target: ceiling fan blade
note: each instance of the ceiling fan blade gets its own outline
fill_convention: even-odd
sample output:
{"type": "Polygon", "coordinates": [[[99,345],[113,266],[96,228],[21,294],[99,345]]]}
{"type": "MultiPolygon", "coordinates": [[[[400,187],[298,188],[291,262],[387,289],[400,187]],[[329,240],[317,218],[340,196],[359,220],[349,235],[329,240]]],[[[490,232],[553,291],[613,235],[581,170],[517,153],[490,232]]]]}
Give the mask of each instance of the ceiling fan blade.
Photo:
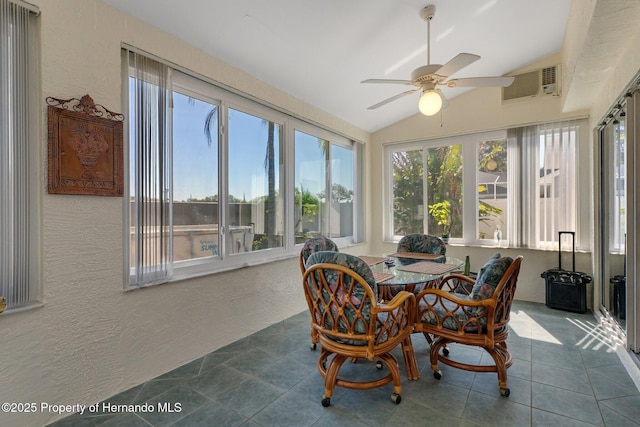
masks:
{"type": "Polygon", "coordinates": [[[370,110],[376,109],[386,104],[396,100],[402,97],[418,91],[421,88],[417,88],[415,89],[409,90],[396,95],[382,101],[367,108],[370,110]]]}
{"type": "Polygon", "coordinates": [[[368,80],[364,80],[360,83],[375,83],[396,84],[401,84],[412,85],[415,83],[414,82],[410,80],[388,79],[366,79],[368,80]]]}
{"type": "Polygon", "coordinates": [[[452,75],[463,68],[480,59],[480,56],[472,54],[466,53],[460,53],[455,57],[445,64],[433,74],[447,77],[452,75]]]}
{"type": "Polygon", "coordinates": [[[453,79],[448,81],[443,84],[449,87],[506,87],[511,85],[515,79],[514,77],[479,77],[475,78],[469,78],[453,79]]]}

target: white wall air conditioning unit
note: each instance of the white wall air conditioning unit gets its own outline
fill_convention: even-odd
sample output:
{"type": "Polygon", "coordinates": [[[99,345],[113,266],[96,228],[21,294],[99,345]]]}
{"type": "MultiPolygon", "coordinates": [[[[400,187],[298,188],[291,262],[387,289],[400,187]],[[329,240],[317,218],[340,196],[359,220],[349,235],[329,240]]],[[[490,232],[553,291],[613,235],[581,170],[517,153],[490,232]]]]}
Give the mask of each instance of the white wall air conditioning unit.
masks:
{"type": "Polygon", "coordinates": [[[515,81],[510,86],[502,88],[502,100],[507,101],[545,95],[553,95],[558,96],[560,92],[558,65],[515,75],[515,81]]]}

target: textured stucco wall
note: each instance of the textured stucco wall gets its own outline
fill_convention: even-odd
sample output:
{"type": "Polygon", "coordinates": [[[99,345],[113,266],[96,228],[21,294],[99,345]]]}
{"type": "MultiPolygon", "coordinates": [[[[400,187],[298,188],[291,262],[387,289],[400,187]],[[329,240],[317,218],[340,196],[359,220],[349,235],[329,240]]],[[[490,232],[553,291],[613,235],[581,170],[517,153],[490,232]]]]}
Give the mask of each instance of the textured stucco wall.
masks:
{"type": "MultiPolygon", "coordinates": [[[[125,42],[341,132],[367,143],[365,187],[376,191],[367,191],[366,218],[369,246],[351,247],[351,253],[389,253],[395,245],[383,242],[381,228],[370,225],[382,223],[381,203],[382,173],[382,143],[473,132],[529,123],[578,114],[562,111],[556,97],[501,106],[498,89],[479,89],[451,100],[449,108],[444,111],[442,128],[438,116],[431,119],[417,115],[370,136],[366,132],[277,90],[232,67],[95,0],[29,0],[41,8],[42,66],[40,172],[39,202],[42,208],[42,276],[45,305],[41,308],[0,317],[0,401],[47,402],[54,404],[93,403],[158,375],[306,308],[300,289],[297,258],[123,294],[123,238],[122,233],[123,199],[114,198],[47,195],[46,190],[46,97],[79,97],[89,92],[95,101],[114,111],[122,111],[120,45],[125,42]]],[[[640,52],[637,38],[628,41],[629,49],[590,111],[593,121],[599,118],[640,67],[640,52]]],[[[540,301],[543,285],[538,273],[556,263],[554,253],[526,252],[519,297],[540,301]]],[[[0,414],[0,426],[40,426],[55,419],[54,414],[15,415],[0,414]]],[[[491,248],[450,247],[452,256],[470,255],[474,269],[490,254],[491,248]]],[[[578,270],[589,271],[589,255],[578,256],[578,270]]],[[[549,58],[545,65],[560,63],[559,58],[549,58]]]]}
{"type": "MultiPolygon", "coordinates": [[[[41,208],[41,257],[44,307],[0,317],[0,401],[62,404],[93,403],[161,374],[274,323],[307,309],[301,289],[297,258],[126,293],[122,292],[124,276],[123,198],[53,195],[46,193],[46,97],[69,98],[90,94],[96,102],[113,111],[124,111],[121,99],[121,42],[129,44],[303,116],[364,142],[370,137],[366,132],[277,90],[246,74],[96,0],[33,0],[41,10],[41,115],[39,197],[41,208]]],[[[15,415],[0,413],[0,426],[40,426],[59,418],[54,414],[39,413],[15,415]]]]}

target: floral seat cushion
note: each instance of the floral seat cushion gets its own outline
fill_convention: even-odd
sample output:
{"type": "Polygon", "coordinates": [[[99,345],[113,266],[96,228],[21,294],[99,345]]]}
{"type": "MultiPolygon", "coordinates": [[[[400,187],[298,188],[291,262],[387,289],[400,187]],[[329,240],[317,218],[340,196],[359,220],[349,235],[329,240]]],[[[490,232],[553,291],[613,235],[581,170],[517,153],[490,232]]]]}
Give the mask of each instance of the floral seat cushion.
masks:
{"type": "MultiPolygon", "coordinates": [[[[329,306],[331,313],[326,316],[321,303],[319,307],[322,312],[318,314],[325,319],[325,328],[331,330],[337,321],[337,330],[341,332],[348,332],[348,324],[353,323],[357,310],[362,313],[361,319],[357,319],[354,329],[357,334],[366,334],[368,323],[370,319],[371,303],[360,283],[354,280],[349,276],[345,276],[344,288],[338,287],[338,275],[336,271],[326,270],[325,275],[329,285],[330,291],[336,295],[336,299],[342,307],[346,319],[342,319],[339,314],[339,308],[331,303],[329,306]],[[351,295],[349,301],[345,301],[347,293],[351,295]],[[353,285],[356,289],[351,289],[353,285]]],[[[306,264],[307,268],[320,263],[326,263],[339,265],[349,268],[362,277],[373,291],[374,298],[377,298],[377,286],[373,273],[367,263],[360,258],[349,254],[330,251],[319,251],[310,255],[306,264]]],[[[366,341],[338,339],[336,341],[354,345],[366,345],[366,341]]],[[[311,287],[309,283],[305,283],[314,298],[318,297],[315,288],[311,287]]],[[[322,298],[327,304],[330,300],[329,292],[323,290],[322,298]]],[[[377,329],[386,322],[387,317],[379,316],[377,329]]],[[[386,337],[378,337],[378,342],[386,341],[386,337]]],[[[321,318],[316,319],[319,323],[321,318]]]]}
{"type": "MultiPolygon", "coordinates": [[[[460,330],[461,326],[467,332],[474,332],[486,326],[487,320],[484,314],[486,307],[471,307],[457,304],[445,299],[436,300],[436,295],[428,294],[420,302],[419,312],[423,313],[420,320],[424,323],[436,325],[439,319],[443,319],[442,324],[445,329],[460,330]]],[[[470,295],[455,293],[456,297],[463,300],[480,300],[492,297],[498,284],[514,260],[509,257],[502,257],[498,252],[490,258],[480,270],[470,295]]]]}
{"type": "MultiPolygon", "coordinates": [[[[442,297],[438,302],[436,294],[426,294],[419,302],[418,312],[422,313],[420,320],[423,323],[437,325],[440,319],[442,319],[442,326],[447,329],[457,331],[462,329],[466,332],[475,332],[485,327],[487,323],[485,316],[476,317],[472,310],[478,307],[466,307],[455,303],[442,297]]],[[[462,300],[469,301],[470,297],[464,294],[453,293],[452,295],[462,300]]]]}

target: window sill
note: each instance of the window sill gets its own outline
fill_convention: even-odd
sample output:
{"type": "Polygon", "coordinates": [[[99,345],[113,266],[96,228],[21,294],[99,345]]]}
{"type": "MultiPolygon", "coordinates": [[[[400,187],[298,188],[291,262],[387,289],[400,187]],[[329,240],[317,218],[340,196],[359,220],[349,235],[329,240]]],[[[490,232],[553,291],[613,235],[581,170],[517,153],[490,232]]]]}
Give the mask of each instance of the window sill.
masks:
{"type": "MultiPolygon", "coordinates": [[[[472,248],[493,249],[521,250],[531,251],[552,252],[557,252],[558,248],[533,248],[513,247],[505,245],[497,246],[488,244],[486,245],[473,243],[469,244],[454,242],[449,242],[446,246],[457,247],[468,247],[472,248]]],[[[576,253],[583,253],[590,254],[592,250],[585,250],[576,248],[576,253]]],[[[570,251],[563,248],[563,252],[570,251]]]]}

